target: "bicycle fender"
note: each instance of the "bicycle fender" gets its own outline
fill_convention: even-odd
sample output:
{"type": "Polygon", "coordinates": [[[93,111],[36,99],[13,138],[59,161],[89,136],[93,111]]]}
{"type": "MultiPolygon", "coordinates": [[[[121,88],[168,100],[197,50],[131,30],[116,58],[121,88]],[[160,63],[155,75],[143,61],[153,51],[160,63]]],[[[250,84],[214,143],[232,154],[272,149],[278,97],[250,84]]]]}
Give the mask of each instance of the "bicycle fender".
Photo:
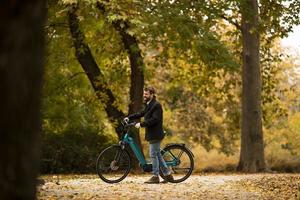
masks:
{"type": "Polygon", "coordinates": [[[164,149],[168,147],[174,146],[178,146],[183,147],[190,153],[191,153],[192,156],[195,157],[193,153],[190,149],[186,147],[184,143],[171,143],[167,144],[164,148],[164,149]]]}

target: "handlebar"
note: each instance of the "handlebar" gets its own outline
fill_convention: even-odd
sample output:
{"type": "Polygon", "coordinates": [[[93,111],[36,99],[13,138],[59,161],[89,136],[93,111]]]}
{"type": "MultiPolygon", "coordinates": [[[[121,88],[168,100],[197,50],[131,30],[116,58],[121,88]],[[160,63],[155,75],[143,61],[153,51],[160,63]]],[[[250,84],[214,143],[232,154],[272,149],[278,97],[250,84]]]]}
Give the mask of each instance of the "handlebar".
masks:
{"type": "Polygon", "coordinates": [[[123,123],[122,121],[122,126],[123,124],[124,128],[127,128],[132,127],[136,125],[136,122],[133,122],[129,123],[124,121],[123,123]]]}

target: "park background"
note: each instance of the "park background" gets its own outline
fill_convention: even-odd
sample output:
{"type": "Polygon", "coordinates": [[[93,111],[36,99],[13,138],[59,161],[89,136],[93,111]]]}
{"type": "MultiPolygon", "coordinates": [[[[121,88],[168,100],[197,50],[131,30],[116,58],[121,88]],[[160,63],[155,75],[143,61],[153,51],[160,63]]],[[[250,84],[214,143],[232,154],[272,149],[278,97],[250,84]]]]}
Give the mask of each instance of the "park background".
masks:
{"type": "MultiPolygon", "coordinates": [[[[188,1],[98,1],[48,1],[48,17],[45,25],[46,43],[46,62],[42,100],[42,129],[41,174],[58,173],[95,173],[95,161],[101,150],[110,145],[118,142],[119,138],[116,132],[119,121],[129,113],[136,112],[142,108],[141,102],[142,88],[148,84],[157,88],[157,96],[164,109],[164,128],[166,132],[164,143],[185,143],[195,155],[195,172],[235,171],[239,162],[241,139],[242,101],[242,36],[240,28],[240,16],[238,1],[229,1],[193,3],[188,1]],[[94,67],[94,77],[89,76],[87,64],[94,67]],[[110,109],[117,109],[118,115],[111,114],[110,109]]],[[[300,88],[299,45],[292,49],[282,44],[282,39],[287,37],[299,23],[299,4],[284,2],[260,1],[261,22],[257,28],[260,36],[260,55],[261,77],[255,77],[262,80],[261,93],[263,138],[266,167],[270,170],[285,172],[300,172],[300,88]]],[[[147,157],[148,147],[143,130],[136,136],[147,157]]]]}
{"type": "MultiPolygon", "coordinates": [[[[294,51],[281,45],[283,39],[299,29],[300,19],[300,0],[201,0],[197,1],[155,0],[31,0],[24,1],[8,0],[0,2],[0,133],[1,137],[0,166],[0,199],[120,199],[145,199],[145,193],[157,199],[298,199],[300,194],[299,157],[300,151],[299,44],[294,51]],[[95,170],[95,161],[101,150],[122,138],[120,123],[124,117],[142,109],[143,87],[153,85],[157,90],[157,95],[164,108],[164,128],[166,132],[164,143],[185,143],[195,154],[195,173],[181,184],[165,184],[163,194],[161,184],[153,186],[142,184],[145,176],[137,168],[137,161],[133,166],[132,175],[119,184],[106,184],[97,177],[95,170]],[[204,172],[230,172],[223,174],[213,174],[204,172]]],[[[148,151],[143,133],[133,129],[132,134],[146,155],[148,151]]],[[[298,43],[299,37],[292,43],[298,43]]]]}

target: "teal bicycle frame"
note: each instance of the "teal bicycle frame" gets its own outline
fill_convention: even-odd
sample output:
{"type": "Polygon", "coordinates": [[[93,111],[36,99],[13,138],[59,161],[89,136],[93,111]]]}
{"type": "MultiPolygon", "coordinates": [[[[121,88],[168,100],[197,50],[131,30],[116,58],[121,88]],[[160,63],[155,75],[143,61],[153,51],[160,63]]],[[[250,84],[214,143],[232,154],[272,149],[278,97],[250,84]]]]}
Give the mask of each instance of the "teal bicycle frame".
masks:
{"type": "MultiPolygon", "coordinates": [[[[151,171],[152,169],[152,165],[145,160],[145,158],[142,153],[140,149],[132,137],[129,136],[128,131],[124,136],[122,140],[121,139],[121,143],[125,143],[129,144],[130,147],[133,151],[140,164],[144,171],[151,171]]],[[[172,161],[166,161],[166,165],[169,166],[176,166],[178,165],[180,161],[173,155],[171,156],[173,157],[172,161]]],[[[162,155],[165,153],[162,149],[161,151],[162,155]]]]}
{"type": "MultiPolygon", "coordinates": [[[[140,166],[144,172],[152,172],[152,164],[147,162],[141,149],[130,133],[130,127],[134,127],[136,124],[135,122],[129,123],[124,120],[125,124],[121,122],[123,127],[121,141],[120,139],[119,144],[112,145],[101,151],[97,159],[96,168],[98,174],[100,178],[104,181],[108,183],[117,183],[123,180],[128,174],[130,172],[132,156],[135,156],[138,161],[140,166]],[[132,150],[132,154],[129,154],[128,150],[129,148],[132,150]]],[[[176,174],[173,179],[167,180],[168,179],[162,172],[162,170],[159,171],[160,176],[168,182],[177,183],[181,182],[185,180],[191,175],[194,168],[194,156],[192,152],[187,148],[186,148],[184,143],[169,143],[162,149],[160,151],[164,159],[172,174],[176,174]]]]}

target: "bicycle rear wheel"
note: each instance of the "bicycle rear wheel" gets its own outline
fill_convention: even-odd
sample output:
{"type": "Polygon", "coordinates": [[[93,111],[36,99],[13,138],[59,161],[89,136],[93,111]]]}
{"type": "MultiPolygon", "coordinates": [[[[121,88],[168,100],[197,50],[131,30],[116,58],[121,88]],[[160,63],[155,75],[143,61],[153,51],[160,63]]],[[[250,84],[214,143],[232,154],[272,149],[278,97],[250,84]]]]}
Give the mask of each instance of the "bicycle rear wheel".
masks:
{"type": "MultiPolygon", "coordinates": [[[[194,168],[194,161],[192,153],[183,145],[176,144],[178,145],[171,145],[164,148],[161,153],[168,166],[168,167],[171,172],[174,179],[173,181],[167,180],[168,181],[174,183],[178,183],[183,181],[187,179],[191,174],[194,168]]],[[[164,179],[166,180],[161,170],[160,171],[160,176],[164,179]]]]}
{"type": "Polygon", "coordinates": [[[102,151],[97,158],[96,169],[99,176],[102,180],[108,183],[117,183],[121,181],[127,176],[130,171],[130,156],[128,152],[124,149],[123,149],[119,146],[115,145],[107,148],[102,151]]]}

